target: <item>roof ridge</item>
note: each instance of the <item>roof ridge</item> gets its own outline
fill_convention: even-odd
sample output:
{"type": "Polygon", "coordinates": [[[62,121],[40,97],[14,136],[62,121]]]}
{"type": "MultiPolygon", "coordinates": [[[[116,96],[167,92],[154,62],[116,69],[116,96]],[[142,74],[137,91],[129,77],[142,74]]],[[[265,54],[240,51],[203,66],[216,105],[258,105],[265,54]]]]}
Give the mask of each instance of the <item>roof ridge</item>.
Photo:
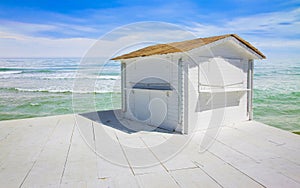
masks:
{"type": "Polygon", "coordinates": [[[111,60],[129,59],[131,58],[148,56],[155,55],[167,54],[172,53],[188,51],[217,41],[228,37],[233,37],[237,40],[245,45],[263,58],[263,59],[266,58],[262,52],[261,52],[256,48],[248,42],[236,34],[226,34],[222,35],[214,36],[202,38],[198,38],[182,41],[166,43],[157,44],[145,47],[129,53],[112,58],[111,60]]]}

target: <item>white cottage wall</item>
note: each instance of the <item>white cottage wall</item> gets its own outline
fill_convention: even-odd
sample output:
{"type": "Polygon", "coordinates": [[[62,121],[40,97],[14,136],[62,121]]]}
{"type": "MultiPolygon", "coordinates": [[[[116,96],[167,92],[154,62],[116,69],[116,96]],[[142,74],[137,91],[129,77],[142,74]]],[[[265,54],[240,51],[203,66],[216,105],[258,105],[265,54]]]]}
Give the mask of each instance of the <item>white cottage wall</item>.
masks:
{"type": "Polygon", "coordinates": [[[189,128],[188,132],[191,132],[195,130],[211,128],[218,126],[236,122],[245,121],[249,119],[247,112],[247,90],[248,54],[246,54],[235,47],[230,42],[226,42],[221,45],[215,46],[209,49],[203,49],[198,51],[194,51],[189,59],[187,60],[189,65],[189,87],[188,94],[189,128]],[[223,89],[217,86],[225,86],[225,88],[223,89]],[[227,92],[221,92],[222,90],[227,90],[227,92]],[[242,90],[240,91],[231,91],[233,90],[242,90]]]}
{"type": "Polygon", "coordinates": [[[126,71],[125,75],[126,83],[124,88],[126,91],[126,109],[124,113],[124,117],[128,119],[141,121],[150,125],[157,126],[170,130],[175,130],[178,125],[178,97],[177,93],[178,87],[178,73],[177,60],[170,57],[165,57],[162,56],[158,57],[147,57],[138,59],[132,59],[124,61],[126,64],[126,71]],[[140,89],[131,89],[134,85],[144,79],[151,77],[159,78],[171,84],[172,90],[162,90],[140,89]]]}

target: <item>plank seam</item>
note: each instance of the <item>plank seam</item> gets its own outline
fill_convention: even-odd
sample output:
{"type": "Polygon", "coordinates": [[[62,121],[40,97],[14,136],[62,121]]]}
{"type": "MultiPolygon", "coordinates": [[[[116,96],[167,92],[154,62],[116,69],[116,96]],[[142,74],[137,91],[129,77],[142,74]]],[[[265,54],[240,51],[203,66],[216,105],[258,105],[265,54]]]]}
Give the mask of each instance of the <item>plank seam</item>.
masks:
{"type": "Polygon", "coordinates": [[[263,187],[267,187],[265,186],[261,183],[250,176],[242,171],[236,167],[234,166],[230,163],[224,160],[220,157],[212,152],[208,150],[206,151],[210,153],[213,155],[218,158],[222,161],[238,171],[243,174],[247,177],[249,178],[263,187]]]}
{"type": "Polygon", "coordinates": [[[73,135],[74,135],[75,125],[76,121],[73,126],[72,133],[72,134],[70,138],[70,143],[67,153],[66,159],[64,165],[63,171],[60,179],[59,188],[61,186],[63,177],[65,172],[66,166],[68,159],[72,143],[73,135]]]}
{"type": "Polygon", "coordinates": [[[33,163],[31,167],[28,172],[27,172],[20,185],[19,188],[21,188],[26,180],[30,173],[34,167],[36,163],[37,162],[40,155],[44,150],[46,145],[47,145],[48,142],[50,138],[54,132],[56,128],[57,128],[60,121],[60,119],[59,119],[56,124],[54,129],[52,131],[50,135],[49,133],[49,135],[46,140],[46,141],[42,147],[42,148],[38,154],[35,161],[33,163]]]}
{"type": "Polygon", "coordinates": [[[121,144],[119,139],[116,133],[114,132],[120,146],[123,154],[128,164],[133,175],[135,176],[135,174],[131,165],[130,164],[129,160],[127,156],[123,147],[122,148],[122,144],[121,144]]]}
{"type": "Polygon", "coordinates": [[[147,148],[159,162],[161,165],[166,171],[167,172],[169,172],[165,165],[163,164],[155,154],[149,147],[142,138],[143,137],[139,137],[143,143],[144,143],[147,148]]]}
{"type": "Polygon", "coordinates": [[[208,173],[203,169],[200,167],[202,165],[199,166],[197,162],[192,162],[198,167],[199,167],[200,171],[201,170],[209,177],[216,183],[221,187],[223,188],[223,186],[214,178],[208,173]]]}

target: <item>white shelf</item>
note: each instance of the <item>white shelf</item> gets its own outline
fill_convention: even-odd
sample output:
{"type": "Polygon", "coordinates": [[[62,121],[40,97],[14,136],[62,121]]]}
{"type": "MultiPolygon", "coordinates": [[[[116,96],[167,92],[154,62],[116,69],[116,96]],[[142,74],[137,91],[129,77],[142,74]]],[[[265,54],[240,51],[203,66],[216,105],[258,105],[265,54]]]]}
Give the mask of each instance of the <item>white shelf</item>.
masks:
{"type": "Polygon", "coordinates": [[[220,93],[235,92],[243,92],[250,91],[250,89],[240,88],[228,88],[224,89],[204,89],[206,90],[200,89],[199,92],[202,93],[220,93]]]}

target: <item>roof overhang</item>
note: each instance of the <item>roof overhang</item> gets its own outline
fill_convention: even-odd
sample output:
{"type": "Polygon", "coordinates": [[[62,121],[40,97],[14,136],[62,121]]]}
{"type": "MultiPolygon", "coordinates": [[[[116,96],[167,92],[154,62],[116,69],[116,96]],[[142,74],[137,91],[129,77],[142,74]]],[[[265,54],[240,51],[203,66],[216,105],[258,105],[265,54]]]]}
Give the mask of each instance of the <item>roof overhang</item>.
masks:
{"type": "Polygon", "coordinates": [[[197,51],[202,50],[212,49],[213,47],[221,45],[227,42],[229,42],[237,48],[241,49],[244,52],[252,59],[263,59],[267,58],[263,55],[264,54],[258,53],[250,48],[240,41],[234,37],[227,37],[214,42],[208,44],[195,49],[190,50],[192,51],[184,52],[188,54],[190,53],[194,55],[196,55],[197,51]]]}

